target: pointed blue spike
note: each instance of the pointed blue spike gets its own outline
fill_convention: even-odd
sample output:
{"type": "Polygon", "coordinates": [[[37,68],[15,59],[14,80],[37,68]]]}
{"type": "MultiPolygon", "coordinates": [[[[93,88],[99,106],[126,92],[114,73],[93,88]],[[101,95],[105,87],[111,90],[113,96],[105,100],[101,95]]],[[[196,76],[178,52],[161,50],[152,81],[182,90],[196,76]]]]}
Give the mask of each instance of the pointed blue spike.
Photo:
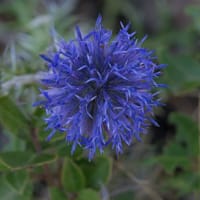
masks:
{"type": "Polygon", "coordinates": [[[96,21],[96,28],[97,28],[101,27],[102,23],[102,16],[100,15],[98,15],[98,17],[96,21]]]}
{"type": "Polygon", "coordinates": [[[82,35],[82,34],[78,25],[75,27],[75,29],[76,35],[79,40],[83,40],[82,35]]]}

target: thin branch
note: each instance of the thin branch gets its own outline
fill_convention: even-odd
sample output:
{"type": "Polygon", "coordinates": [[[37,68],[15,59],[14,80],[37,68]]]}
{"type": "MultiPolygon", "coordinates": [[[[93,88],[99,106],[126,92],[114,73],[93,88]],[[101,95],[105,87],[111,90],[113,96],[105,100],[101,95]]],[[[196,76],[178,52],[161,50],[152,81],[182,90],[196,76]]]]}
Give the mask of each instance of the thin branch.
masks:
{"type": "MultiPolygon", "coordinates": [[[[40,154],[42,150],[41,145],[38,138],[38,129],[36,128],[32,128],[30,129],[31,135],[31,136],[33,143],[34,146],[37,154],[40,154]]],[[[48,164],[44,164],[43,166],[44,174],[44,178],[47,182],[48,183],[52,185],[55,182],[48,164]]]]}
{"type": "Polygon", "coordinates": [[[126,185],[126,186],[118,188],[117,189],[110,192],[110,197],[114,197],[117,196],[122,193],[135,190],[138,189],[138,185],[137,187],[132,185],[126,185]]]}
{"type": "Polygon", "coordinates": [[[101,192],[102,200],[109,200],[109,198],[110,200],[109,195],[110,197],[109,192],[105,185],[102,184],[101,187],[100,194],[101,192]]]}
{"type": "Polygon", "coordinates": [[[1,85],[1,89],[3,94],[9,93],[8,92],[12,87],[16,87],[18,88],[31,83],[38,82],[41,78],[41,73],[36,73],[38,74],[29,74],[17,76],[14,77],[10,80],[9,80],[1,85]]]}
{"type": "Polygon", "coordinates": [[[41,146],[39,141],[38,138],[37,134],[38,132],[37,128],[31,128],[30,133],[31,131],[31,136],[33,144],[37,153],[40,154],[41,152],[41,146]]]}
{"type": "Polygon", "coordinates": [[[142,189],[144,193],[148,194],[153,200],[162,200],[162,199],[159,194],[155,191],[154,191],[150,185],[150,182],[146,180],[141,180],[137,178],[134,174],[126,170],[120,163],[116,163],[116,167],[128,177],[132,182],[137,184],[138,187],[142,189]]]}
{"type": "MultiPolygon", "coordinates": [[[[198,124],[199,138],[199,151],[200,149],[200,93],[199,91],[198,100],[198,124]]],[[[199,171],[200,169],[200,151],[199,153],[199,171]]]]}
{"type": "Polygon", "coordinates": [[[198,136],[199,140],[198,151],[198,167],[199,165],[198,171],[200,174],[200,93],[199,91],[198,98],[198,136]]]}

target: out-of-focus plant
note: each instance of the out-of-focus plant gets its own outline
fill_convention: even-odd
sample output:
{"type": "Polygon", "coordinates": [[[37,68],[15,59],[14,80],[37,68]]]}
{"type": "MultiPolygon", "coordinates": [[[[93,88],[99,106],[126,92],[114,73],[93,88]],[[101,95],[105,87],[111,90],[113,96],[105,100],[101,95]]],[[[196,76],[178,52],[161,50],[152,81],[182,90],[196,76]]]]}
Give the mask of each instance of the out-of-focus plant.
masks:
{"type": "MultiPolygon", "coordinates": [[[[151,35],[144,44],[146,48],[155,49],[161,63],[169,64],[160,80],[170,86],[162,92],[167,105],[162,111],[158,110],[158,121],[161,127],[153,130],[144,143],[134,145],[125,151],[123,156],[116,158],[112,153],[108,152],[103,156],[98,155],[93,161],[89,162],[84,152],[79,147],[72,158],[71,153],[71,146],[67,146],[62,135],[58,133],[48,144],[45,140],[49,133],[45,128],[43,121],[44,113],[42,109],[31,107],[37,98],[38,90],[37,82],[41,77],[39,72],[45,69],[38,55],[46,51],[50,40],[51,31],[54,27],[67,40],[72,36],[74,24],[79,20],[81,15],[86,16],[91,12],[79,13],[77,6],[86,1],[73,0],[63,1],[28,1],[22,0],[10,1],[2,1],[0,8],[0,45],[1,55],[0,72],[1,78],[0,99],[0,194],[2,199],[8,200],[50,199],[106,200],[111,199],[115,200],[150,199],[199,199],[200,182],[199,173],[199,143],[197,114],[199,115],[198,109],[200,78],[199,29],[199,14],[200,7],[196,5],[185,6],[185,13],[189,16],[190,21],[181,28],[176,27],[173,16],[177,5],[170,1],[172,5],[166,1],[138,1],[127,0],[123,1],[105,0],[101,9],[104,16],[105,25],[117,32],[119,19],[131,22],[133,30],[137,30],[140,37],[147,32],[151,35]],[[184,103],[188,98],[187,105],[179,102],[180,98],[184,103]],[[173,109],[168,111],[171,104],[173,109]]],[[[88,23],[82,24],[86,30],[93,19],[89,18],[88,23]]]]}

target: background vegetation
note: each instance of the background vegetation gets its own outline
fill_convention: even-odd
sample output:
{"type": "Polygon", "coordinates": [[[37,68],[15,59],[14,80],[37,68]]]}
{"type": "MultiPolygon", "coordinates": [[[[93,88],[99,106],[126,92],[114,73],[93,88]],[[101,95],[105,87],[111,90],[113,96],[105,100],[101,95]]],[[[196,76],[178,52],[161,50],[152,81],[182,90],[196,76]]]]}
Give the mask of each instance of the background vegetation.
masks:
{"type": "Polygon", "coordinates": [[[200,0],[95,0],[0,0],[0,7],[0,102],[0,198],[4,200],[28,200],[32,199],[71,200],[141,200],[145,199],[186,200],[200,199],[200,154],[199,150],[200,140],[198,134],[198,125],[200,125],[200,0]],[[38,86],[39,72],[45,69],[43,62],[38,55],[46,51],[47,47],[52,43],[51,32],[53,27],[67,40],[73,37],[73,26],[78,23],[85,32],[93,26],[96,18],[100,12],[103,16],[103,20],[106,27],[112,29],[114,34],[119,30],[119,21],[130,22],[132,31],[137,31],[137,37],[141,38],[147,33],[148,38],[144,45],[148,48],[155,50],[160,62],[168,64],[160,81],[170,85],[161,94],[166,106],[156,112],[156,118],[160,125],[160,128],[150,127],[149,134],[143,137],[143,143],[133,143],[130,147],[126,148],[124,154],[117,158],[109,148],[103,156],[96,156],[92,162],[88,162],[85,152],[79,149],[72,158],[70,154],[70,148],[63,139],[63,135],[59,135],[48,143],[44,140],[48,134],[43,121],[44,111],[31,105],[38,99],[38,86]]]}

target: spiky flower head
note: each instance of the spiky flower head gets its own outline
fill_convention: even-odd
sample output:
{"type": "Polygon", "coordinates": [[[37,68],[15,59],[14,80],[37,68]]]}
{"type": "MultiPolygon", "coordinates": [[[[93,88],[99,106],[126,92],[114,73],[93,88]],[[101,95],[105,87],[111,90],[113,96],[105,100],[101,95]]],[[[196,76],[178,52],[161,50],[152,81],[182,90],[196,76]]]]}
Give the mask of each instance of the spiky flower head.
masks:
{"type": "Polygon", "coordinates": [[[96,150],[103,152],[105,147],[110,144],[117,154],[123,152],[123,144],[130,145],[134,139],[141,141],[140,135],[147,132],[147,127],[151,121],[157,125],[153,118],[153,110],[160,104],[156,94],[153,89],[161,86],[154,81],[160,74],[160,70],[163,66],[156,63],[152,51],[141,47],[143,40],[138,43],[135,37],[135,33],[128,33],[129,25],[125,26],[121,23],[121,29],[115,38],[111,41],[112,32],[104,28],[102,24],[102,18],[98,17],[94,30],[90,31],[87,35],[83,36],[78,26],[76,28],[76,39],[67,42],[63,39],[57,43],[57,49],[47,55],[41,55],[47,64],[49,70],[44,75],[42,82],[46,88],[40,91],[45,100],[41,102],[47,113],[46,123],[48,128],[52,130],[47,139],[50,140],[53,135],[58,131],[64,133],[67,142],[72,144],[72,154],[78,144],[89,151],[89,159],[92,159],[95,154],[96,150]]]}

